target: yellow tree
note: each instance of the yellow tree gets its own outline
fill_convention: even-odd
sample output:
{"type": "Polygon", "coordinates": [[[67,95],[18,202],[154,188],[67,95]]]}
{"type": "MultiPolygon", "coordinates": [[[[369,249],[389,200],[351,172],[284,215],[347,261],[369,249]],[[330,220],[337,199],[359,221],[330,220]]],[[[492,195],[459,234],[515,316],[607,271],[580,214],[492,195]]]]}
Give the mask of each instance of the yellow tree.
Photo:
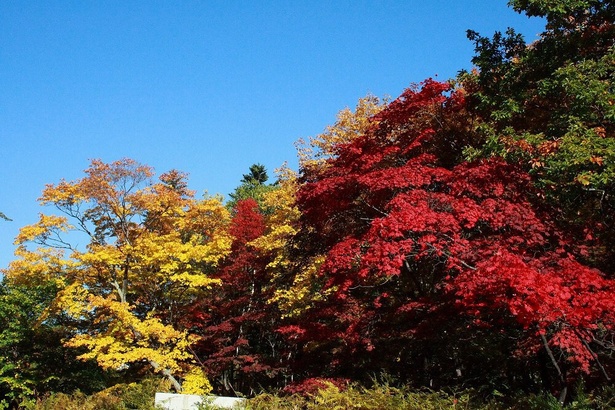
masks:
{"type": "Polygon", "coordinates": [[[278,170],[278,182],[274,190],[263,195],[263,204],[272,211],[266,217],[267,230],[265,234],[251,243],[262,252],[269,252],[272,256],[272,260],[268,267],[272,271],[276,289],[271,302],[277,304],[283,317],[295,316],[309,309],[314,302],[326,296],[318,291],[318,271],[325,256],[316,256],[304,261],[303,252],[293,248],[293,238],[297,235],[301,212],[296,205],[296,193],[305,176],[312,176],[324,171],[327,167],[327,161],[335,157],[340,146],[349,143],[366,132],[370,127],[375,125],[373,117],[385,107],[387,101],[371,95],[359,99],[354,111],[347,107],[338,113],[334,124],[326,127],[323,133],[305,140],[300,139],[296,144],[302,177],[285,167],[278,170]]]}
{"type": "Polygon", "coordinates": [[[94,159],[82,179],[47,186],[40,199],[41,205],[53,205],[62,215],[42,215],[36,224],[22,228],[17,238],[16,258],[4,273],[10,278],[21,283],[34,283],[44,280],[55,280],[61,288],[53,304],[53,309],[71,317],[79,326],[67,346],[87,348],[81,359],[94,359],[105,369],[122,369],[131,366],[148,364],[157,372],[166,376],[177,391],[200,393],[207,391],[209,384],[204,374],[193,362],[189,349],[195,338],[176,325],[183,309],[217,282],[206,275],[230,249],[231,239],[227,231],[229,215],[219,198],[194,199],[194,192],[187,189],[186,176],[178,171],[171,171],[153,182],[153,170],[130,159],[125,159],[108,164],[94,159]],[[84,247],[75,246],[75,242],[86,242],[84,247]]]}
{"type": "Polygon", "coordinates": [[[273,298],[270,302],[274,302],[279,305],[283,313],[290,310],[298,303],[297,298],[289,294],[285,287],[277,287],[282,283],[287,271],[291,268],[291,257],[292,249],[291,240],[297,232],[300,212],[295,205],[295,196],[298,185],[296,173],[284,166],[277,171],[278,180],[276,184],[276,189],[265,193],[262,198],[262,204],[268,211],[265,215],[266,232],[248,244],[254,247],[257,251],[270,256],[270,261],[266,267],[271,273],[272,281],[276,287],[273,298]]]}
{"type": "Polygon", "coordinates": [[[370,127],[374,124],[373,116],[382,110],[386,105],[388,101],[386,98],[382,100],[374,95],[369,94],[358,100],[354,111],[347,107],[336,114],[336,122],[332,125],[327,126],[324,132],[314,137],[310,137],[307,141],[300,139],[295,144],[298,150],[299,164],[304,175],[307,171],[314,172],[319,169],[326,167],[327,160],[336,156],[337,151],[341,145],[349,143],[362,134],[370,127]]]}

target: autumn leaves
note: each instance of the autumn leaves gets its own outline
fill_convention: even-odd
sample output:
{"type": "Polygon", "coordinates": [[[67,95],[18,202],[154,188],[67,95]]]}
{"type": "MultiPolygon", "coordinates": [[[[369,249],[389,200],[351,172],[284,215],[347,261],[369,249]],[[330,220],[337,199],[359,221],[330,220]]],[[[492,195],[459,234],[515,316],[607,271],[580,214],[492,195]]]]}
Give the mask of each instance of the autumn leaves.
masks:
{"type": "MultiPolygon", "coordinates": [[[[44,314],[70,317],[71,329],[65,346],[82,349],[81,360],[94,360],[103,368],[113,370],[145,365],[168,378],[177,391],[203,393],[215,386],[219,392],[251,392],[256,385],[282,387],[295,378],[325,377],[359,379],[382,370],[415,385],[428,378],[444,385],[458,382],[442,365],[449,362],[471,374],[475,362],[489,363],[503,353],[507,363],[524,363],[538,372],[537,359],[543,348],[565,359],[567,375],[590,374],[596,365],[604,369],[598,352],[610,348],[595,341],[607,339],[615,323],[614,283],[600,272],[578,261],[565,233],[552,218],[530,177],[521,167],[498,158],[464,160],[461,145],[450,145],[455,135],[465,135],[472,126],[463,90],[449,84],[428,80],[382,107],[370,99],[360,101],[357,112],[343,111],[336,124],[310,143],[320,154],[303,150],[301,176],[282,169],[275,184],[261,187],[262,182],[245,180],[244,195],[228,210],[218,197],[195,198],[183,174],[173,170],[154,182],[152,169],[128,159],[106,164],[95,160],[81,180],[47,186],[40,201],[57,209],[58,215],[41,215],[39,223],[22,229],[16,256],[6,273],[8,280],[27,285],[52,281],[59,290],[44,314]],[[70,242],[73,230],[88,242],[80,247],[70,242]],[[474,347],[468,351],[461,348],[461,338],[474,347]]],[[[492,382],[501,377],[516,377],[508,364],[489,376],[492,382]]],[[[548,366],[562,367],[555,359],[548,366]]]]}
{"type": "Polygon", "coordinates": [[[267,185],[263,167],[255,164],[225,206],[220,197],[195,198],[183,173],[172,170],[155,181],[152,168],[127,159],[108,164],[94,160],[81,180],[46,186],[40,201],[52,210],[32,226],[23,227],[17,239],[16,258],[5,272],[6,283],[33,288],[44,285],[57,290],[40,319],[63,317],[67,345],[106,369],[149,369],[167,377],[178,391],[252,394],[258,386],[280,388],[310,378],[363,381],[383,371],[407,385],[476,388],[491,392],[506,385],[509,393],[545,389],[566,391],[567,385],[584,378],[598,386],[612,374],[615,330],[614,234],[613,55],[613,6],[599,0],[552,8],[539,1],[511,1],[515,8],[546,17],[549,24],[541,40],[529,47],[512,30],[489,39],[472,32],[478,69],[445,83],[430,79],[411,87],[390,103],[370,96],[360,100],[354,112],[346,108],[323,134],[299,144],[300,173],[282,168],[275,183],[267,185]]]}

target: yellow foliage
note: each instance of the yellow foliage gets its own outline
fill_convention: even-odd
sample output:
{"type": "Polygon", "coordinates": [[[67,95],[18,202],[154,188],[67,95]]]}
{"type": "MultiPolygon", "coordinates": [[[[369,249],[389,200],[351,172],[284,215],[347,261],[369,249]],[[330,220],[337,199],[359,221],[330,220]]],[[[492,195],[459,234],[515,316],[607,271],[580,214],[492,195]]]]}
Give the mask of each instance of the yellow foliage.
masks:
{"type": "Polygon", "coordinates": [[[212,387],[206,375],[200,367],[193,366],[184,374],[182,386],[182,393],[187,394],[202,395],[206,395],[212,391],[212,387]]]}
{"type": "Polygon", "coordinates": [[[267,230],[264,235],[249,243],[249,245],[265,253],[273,255],[272,261],[268,265],[268,269],[277,270],[285,268],[288,264],[287,249],[288,240],[297,233],[296,227],[301,213],[295,204],[295,197],[298,186],[297,178],[296,174],[286,167],[277,170],[278,176],[278,189],[267,192],[263,195],[263,204],[265,208],[273,210],[266,217],[266,222],[267,230]]]}
{"type": "Polygon", "coordinates": [[[65,287],[64,289],[60,290],[54,302],[54,306],[65,313],[67,315],[75,319],[80,319],[87,315],[88,311],[85,307],[88,298],[88,294],[84,287],[81,283],[75,282],[65,287]]]}
{"type": "MultiPolygon", "coordinates": [[[[116,369],[133,363],[147,361],[159,372],[181,375],[190,361],[189,346],[195,341],[189,334],[175,327],[181,308],[204,296],[203,289],[219,284],[206,273],[231,251],[232,238],[227,231],[231,216],[220,198],[212,197],[196,200],[193,192],[186,188],[185,175],[176,171],[164,174],[158,183],[152,183],[153,170],[132,160],[124,159],[107,164],[95,159],[82,179],[46,186],[40,199],[41,204],[54,206],[68,216],[41,215],[38,223],[22,228],[16,240],[16,258],[3,273],[17,282],[35,284],[42,280],[54,279],[61,289],[52,304],[53,309],[89,324],[87,333],[80,332],[66,344],[73,347],[84,347],[88,350],[80,357],[85,360],[94,359],[103,368],[116,369]],[[89,239],[84,248],[78,249],[70,244],[71,232],[80,231],[77,237],[82,244],[84,237],[89,239]],[[28,241],[42,246],[33,251],[26,247],[28,241]],[[67,258],[61,248],[72,250],[67,258]]],[[[191,376],[194,384],[206,388],[206,383],[191,376]]]]}
{"type": "MultiPolygon", "coordinates": [[[[297,175],[287,169],[281,169],[279,173],[279,188],[264,195],[264,205],[274,211],[266,218],[267,230],[264,235],[250,242],[249,245],[262,252],[271,255],[271,260],[267,267],[272,273],[273,280],[284,277],[291,264],[288,253],[290,240],[297,232],[300,212],[295,203],[295,197],[298,187],[297,175]]],[[[281,311],[283,317],[295,316],[308,309],[317,301],[326,296],[317,289],[318,278],[317,274],[320,266],[324,261],[324,257],[319,256],[310,261],[303,261],[300,271],[289,288],[280,287],[276,289],[269,303],[276,303],[281,311]]]]}
{"type": "Polygon", "coordinates": [[[126,258],[125,253],[125,249],[121,249],[114,245],[105,245],[91,244],[87,252],[76,252],[72,255],[83,265],[88,266],[117,266],[123,263],[126,258]]]}
{"type": "Polygon", "coordinates": [[[173,372],[181,372],[181,362],[191,358],[187,348],[193,341],[186,332],[176,330],[170,325],[165,325],[157,317],[140,318],[132,312],[130,304],[115,301],[95,295],[84,296],[84,291],[73,292],[62,299],[63,307],[75,317],[88,314],[88,312],[96,312],[95,330],[88,334],[80,334],[67,341],[66,345],[70,347],[86,347],[87,351],[78,358],[85,360],[95,360],[103,369],[117,369],[125,367],[131,363],[146,362],[156,362],[158,371],[169,370],[173,372]]]}
{"type": "Polygon", "coordinates": [[[357,137],[365,133],[366,130],[374,124],[371,117],[378,113],[385,107],[387,100],[382,101],[377,97],[372,95],[368,95],[358,100],[354,113],[350,108],[346,108],[339,112],[337,115],[335,124],[327,127],[323,133],[315,137],[310,137],[307,143],[300,139],[296,144],[298,151],[300,167],[304,170],[315,170],[325,168],[327,159],[336,155],[336,150],[339,145],[348,143],[357,137]]]}
{"type": "Polygon", "coordinates": [[[23,285],[30,285],[35,286],[41,283],[55,282],[57,286],[62,287],[66,280],[65,275],[69,274],[74,271],[76,265],[74,261],[64,258],[64,251],[60,249],[46,248],[39,248],[35,251],[28,250],[23,244],[16,248],[15,253],[16,259],[10,262],[9,267],[1,272],[15,283],[23,285]]]}
{"type": "Polygon", "coordinates": [[[314,302],[321,301],[333,291],[329,290],[324,294],[318,285],[319,281],[318,272],[325,259],[325,256],[318,256],[305,265],[295,277],[291,287],[287,289],[277,289],[271,302],[276,302],[278,305],[283,317],[291,317],[298,316],[313,306],[314,302]]]}
{"type": "Polygon", "coordinates": [[[56,203],[71,204],[76,204],[85,199],[85,197],[81,191],[80,186],[73,183],[69,183],[63,180],[56,186],[49,184],[46,187],[42,195],[39,199],[42,204],[56,203]]]}
{"type": "Polygon", "coordinates": [[[54,235],[58,235],[62,232],[66,232],[73,227],[68,224],[66,217],[50,215],[39,214],[39,221],[35,224],[26,226],[20,229],[20,231],[14,242],[16,244],[22,244],[26,242],[36,242],[38,243],[43,242],[51,238],[55,239],[54,235]]]}
{"type": "Polygon", "coordinates": [[[182,284],[189,287],[202,287],[209,288],[213,285],[221,284],[220,279],[212,279],[203,274],[193,274],[186,272],[182,272],[177,274],[171,275],[170,279],[174,282],[182,284]]]}
{"type": "Polygon", "coordinates": [[[178,223],[178,228],[183,231],[191,232],[202,240],[206,240],[222,230],[228,225],[230,218],[230,212],[222,205],[222,199],[218,197],[209,197],[199,201],[193,202],[190,207],[186,210],[185,215],[178,223]]]}

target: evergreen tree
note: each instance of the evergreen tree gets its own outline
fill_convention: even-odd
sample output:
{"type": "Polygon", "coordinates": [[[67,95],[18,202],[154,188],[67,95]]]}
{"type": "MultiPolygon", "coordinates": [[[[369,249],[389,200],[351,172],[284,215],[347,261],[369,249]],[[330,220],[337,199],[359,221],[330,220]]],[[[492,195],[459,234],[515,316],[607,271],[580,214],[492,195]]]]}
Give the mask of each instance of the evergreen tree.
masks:
{"type": "Polygon", "coordinates": [[[265,166],[259,163],[257,163],[250,166],[248,174],[243,174],[239,187],[235,188],[233,193],[229,194],[230,199],[226,205],[228,209],[232,211],[240,201],[248,199],[254,199],[259,205],[260,210],[266,213],[268,212],[266,208],[263,204],[263,195],[275,189],[275,184],[271,185],[265,184],[269,179],[265,166]]]}

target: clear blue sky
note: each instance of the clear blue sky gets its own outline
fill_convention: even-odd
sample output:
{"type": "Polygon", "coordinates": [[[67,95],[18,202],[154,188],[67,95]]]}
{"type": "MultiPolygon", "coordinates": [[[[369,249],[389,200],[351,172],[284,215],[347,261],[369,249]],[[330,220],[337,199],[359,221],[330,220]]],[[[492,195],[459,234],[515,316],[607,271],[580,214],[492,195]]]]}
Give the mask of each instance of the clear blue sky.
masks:
{"type": "Polygon", "coordinates": [[[337,112],[368,93],[396,97],[410,84],[434,76],[445,81],[463,68],[470,69],[474,46],[465,38],[466,29],[474,29],[487,36],[512,26],[532,41],[543,30],[544,22],[513,13],[504,0],[294,1],[211,1],[114,1],[25,1],[1,0],[0,5],[0,139],[3,154],[0,163],[0,210],[14,220],[0,223],[0,267],[5,267],[12,258],[13,240],[21,226],[36,222],[38,212],[49,212],[36,203],[45,184],[80,178],[92,158],[113,161],[127,156],[154,167],[158,174],[174,168],[190,174],[190,187],[201,195],[204,191],[226,195],[232,191],[252,163],[263,163],[271,173],[285,161],[296,170],[295,140],[317,134],[334,121],[337,112]]]}

